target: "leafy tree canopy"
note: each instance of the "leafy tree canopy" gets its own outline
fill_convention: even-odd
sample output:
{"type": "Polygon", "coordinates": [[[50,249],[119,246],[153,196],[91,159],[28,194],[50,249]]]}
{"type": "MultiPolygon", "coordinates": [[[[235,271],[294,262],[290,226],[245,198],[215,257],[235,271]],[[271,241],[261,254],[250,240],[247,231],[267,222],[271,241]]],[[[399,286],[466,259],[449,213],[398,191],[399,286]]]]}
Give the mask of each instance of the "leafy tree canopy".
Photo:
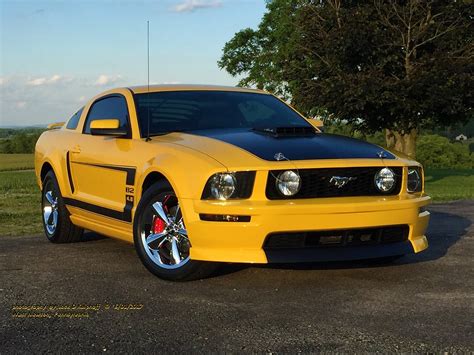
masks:
{"type": "Polygon", "coordinates": [[[239,85],[260,87],[290,99],[297,108],[309,115],[320,115],[327,119],[332,117],[346,121],[367,132],[387,129],[387,144],[414,157],[417,131],[422,126],[450,125],[459,121],[466,121],[472,116],[473,66],[473,1],[438,0],[434,1],[410,0],[272,0],[267,2],[267,10],[257,30],[245,29],[239,32],[225,45],[219,65],[233,75],[243,77],[239,85]]]}

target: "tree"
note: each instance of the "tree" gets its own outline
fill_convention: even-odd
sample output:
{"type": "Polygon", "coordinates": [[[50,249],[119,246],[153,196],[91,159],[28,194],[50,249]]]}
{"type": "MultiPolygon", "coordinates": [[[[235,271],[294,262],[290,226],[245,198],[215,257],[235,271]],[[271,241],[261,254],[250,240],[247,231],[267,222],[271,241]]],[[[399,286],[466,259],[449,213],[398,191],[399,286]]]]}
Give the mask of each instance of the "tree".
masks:
{"type": "Polygon", "coordinates": [[[387,145],[414,158],[416,138],[420,127],[446,125],[467,121],[472,115],[473,67],[473,7],[470,1],[372,0],[363,1],[349,0],[275,0],[267,2],[267,10],[257,30],[245,29],[239,32],[225,45],[219,66],[235,76],[243,76],[240,85],[252,85],[269,90],[290,99],[297,108],[309,115],[319,114],[328,119],[334,118],[348,122],[361,131],[369,133],[385,129],[387,145]]]}
{"type": "Polygon", "coordinates": [[[253,86],[270,91],[287,98],[289,93],[288,84],[285,77],[286,73],[284,69],[287,59],[294,50],[294,45],[297,35],[295,23],[301,1],[276,0],[267,2],[268,12],[264,14],[263,18],[257,30],[247,28],[240,31],[225,45],[222,57],[218,63],[219,67],[224,68],[233,76],[246,75],[238,84],[242,86],[253,86]]]}
{"type": "Polygon", "coordinates": [[[33,153],[35,148],[36,143],[43,130],[37,129],[22,129],[20,130],[12,130],[11,135],[5,138],[0,139],[0,153],[33,153]]]}

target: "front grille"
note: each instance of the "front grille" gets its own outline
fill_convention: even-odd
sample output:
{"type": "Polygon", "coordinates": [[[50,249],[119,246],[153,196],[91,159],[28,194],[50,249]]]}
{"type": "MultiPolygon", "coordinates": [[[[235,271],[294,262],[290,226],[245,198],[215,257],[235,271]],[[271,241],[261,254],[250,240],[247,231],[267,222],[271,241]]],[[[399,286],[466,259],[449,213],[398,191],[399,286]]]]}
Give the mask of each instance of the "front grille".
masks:
{"type": "Polygon", "coordinates": [[[274,249],[311,248],[357,246],[386,244],[403,242],[408,240],[409,228],[407,225],[398,225],[394,226],[389,226],[368,228],[321,231],[287,232],[281,232],[273,233],[268,235],[263,246],[265,250],[274,249]]]}
{"type": "Polygon", "coordinates": [[[296,199],[326,197],[367,196],[388,195],[399,195],[402,181],[402,167],[390,167],[394,172],[396,176],[396,182],[394,188],[390,191],[386,193],[380,192],[376,187],[374,181],[376,173],[380,171],[381,167],[355,167],[353,168],[335,168],[303,169],[297,170],[301,178],[301,187],[298,193],[292,196],[285,196],[281,194],[276,186],[276,181],[279,174],[286,170],[274,170],[269,172],[267,180],[266,193],[267,198],[271,200],[286,199],[296,199]],[[331,178],[336,176],[351,178],[344,186],[338,187],[331,183],[331,178]]]}

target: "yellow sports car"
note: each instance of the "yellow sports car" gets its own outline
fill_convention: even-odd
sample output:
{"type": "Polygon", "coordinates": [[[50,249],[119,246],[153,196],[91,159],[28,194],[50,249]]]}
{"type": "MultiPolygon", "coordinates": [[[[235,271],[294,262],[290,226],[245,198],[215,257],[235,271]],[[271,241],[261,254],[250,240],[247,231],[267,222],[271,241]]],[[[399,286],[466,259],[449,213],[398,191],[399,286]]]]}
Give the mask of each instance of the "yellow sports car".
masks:
{"type": "Polygon", "coordinates": [[[154,275],[171,280],[186,280],[204,277],[213,271],[218,262],[261,263],[287,263],[395,257],[424,250],[428,245],[425,234],[430,214],[424,209],[431,199],[424,194],[423,169],[419,163],[371,144],[346,137],[322,133],[311,119],[307,119],[276,97],[260,90],[211,86],[168,86],[119,88],[108,91],[93,98],[64,124],[55,124],[40,137],[36,146],[35,165],[37,180],[42,192],[42,209],[45,234],[52,243],[79,241],[85,229],[133,243],[142,262],[154,275]]]}

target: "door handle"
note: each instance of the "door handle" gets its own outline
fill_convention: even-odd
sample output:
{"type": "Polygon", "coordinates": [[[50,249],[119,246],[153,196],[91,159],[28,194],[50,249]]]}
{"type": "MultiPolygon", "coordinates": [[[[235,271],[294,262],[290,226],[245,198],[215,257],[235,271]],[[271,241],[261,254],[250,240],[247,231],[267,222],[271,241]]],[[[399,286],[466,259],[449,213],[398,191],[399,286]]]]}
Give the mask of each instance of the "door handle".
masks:
{"type": "Polygon", "coordinates": [[[78,145],[74,146],[70,151],[72,153],[79,154],[81,151],[81,147],[78,145]]]}

